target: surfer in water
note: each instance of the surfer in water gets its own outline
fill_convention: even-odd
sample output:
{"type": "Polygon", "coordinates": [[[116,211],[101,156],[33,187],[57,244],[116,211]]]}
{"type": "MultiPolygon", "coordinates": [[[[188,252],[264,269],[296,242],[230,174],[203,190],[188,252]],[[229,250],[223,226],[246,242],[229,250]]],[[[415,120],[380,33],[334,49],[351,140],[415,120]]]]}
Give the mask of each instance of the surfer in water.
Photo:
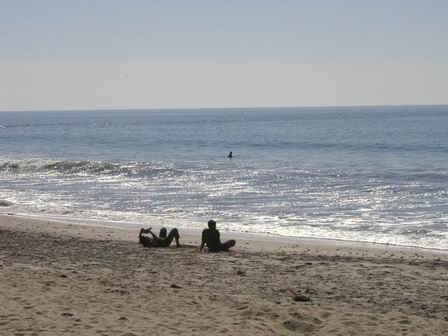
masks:
{"type": "Polygon", "coordinates": [[[228,156],[229,159],[232,159],[233,157],[232,151],[231,150],[228,156]]]}

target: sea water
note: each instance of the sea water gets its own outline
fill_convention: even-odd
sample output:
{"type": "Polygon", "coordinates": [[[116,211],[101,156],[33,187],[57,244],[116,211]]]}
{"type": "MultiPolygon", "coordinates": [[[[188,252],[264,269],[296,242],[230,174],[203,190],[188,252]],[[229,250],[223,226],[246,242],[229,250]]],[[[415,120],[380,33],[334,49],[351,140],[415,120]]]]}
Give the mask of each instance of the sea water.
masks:
{"type": "Polygon", "coordinates": [[[116,223],[120,225],[164,225],[185,228],[202,228],[210,218],[216,219],[221,230],[293,237],[323,238],[448,249],[448,106],[385,107],[150,110],[0,112],[0,199],[14,203],[7,207],[0,207],[0,212],[116,223]],[[227,158],[231,150],[234,158],[227,158]]]}

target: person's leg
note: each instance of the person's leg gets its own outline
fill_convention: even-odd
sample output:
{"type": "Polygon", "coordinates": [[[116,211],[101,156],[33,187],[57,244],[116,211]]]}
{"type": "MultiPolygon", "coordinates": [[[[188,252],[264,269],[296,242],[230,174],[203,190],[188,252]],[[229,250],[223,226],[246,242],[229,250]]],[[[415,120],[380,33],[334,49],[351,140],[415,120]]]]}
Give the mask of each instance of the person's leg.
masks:
{"type": "Polygon", "coordinates": [[[180,236],[178,230],[175,228],[171,230],[168,235],[167,238],[163,239],[164,243],[164,246],[168,247],[171,243],[174,238],[176,242],[176,246],[179,247],[181,246],[179,242],[180,236]]]}
{"type": "Polygon", "coordinates": [[[235,240],[229,240],[223,243],[221,243],[220,250],[222,251],[226,251],[230,249],[231,247],[235,246],[236,242],[235,240]]]}

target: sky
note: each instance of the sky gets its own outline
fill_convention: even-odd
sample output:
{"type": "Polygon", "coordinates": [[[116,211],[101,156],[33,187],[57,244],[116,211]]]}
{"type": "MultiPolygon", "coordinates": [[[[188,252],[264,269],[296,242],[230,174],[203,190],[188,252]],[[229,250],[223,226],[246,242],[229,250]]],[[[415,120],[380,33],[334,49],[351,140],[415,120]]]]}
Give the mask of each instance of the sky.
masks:
{"type": "Polygon", "coordinates": [[[0,111],[24,110],[243,107],[382,105],[411,105],[448,104],[448,1],[443,0],[228,0],[40,0],[0,0],[0,111]]]}

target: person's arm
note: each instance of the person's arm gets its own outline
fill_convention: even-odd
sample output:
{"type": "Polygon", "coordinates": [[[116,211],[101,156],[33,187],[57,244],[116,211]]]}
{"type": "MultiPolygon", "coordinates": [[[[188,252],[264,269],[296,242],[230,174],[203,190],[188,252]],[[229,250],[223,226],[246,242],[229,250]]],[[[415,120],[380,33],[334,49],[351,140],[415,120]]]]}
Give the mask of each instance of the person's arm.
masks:
{"type": "Polygon", "coordinates": [[[140,229],[139,238],[139,243],[144,245],[144,237],[145,239],[144,233],[144,229],[142,228],[140,229]]]}
{"type": "Polygon", "coordinates": [[[152,236],[153,238],[153,242],[155,242],[159,240],[159,239],[151,230],[153,229],[151,228],[150,227],[149,232],[152,236]]]}
{"type": "Polygon", "coordinates": [[[203,230],[202,235],[202,239],[200,249],[200,251],[202,251],[206,242],[206,230],[203,230]]]}

